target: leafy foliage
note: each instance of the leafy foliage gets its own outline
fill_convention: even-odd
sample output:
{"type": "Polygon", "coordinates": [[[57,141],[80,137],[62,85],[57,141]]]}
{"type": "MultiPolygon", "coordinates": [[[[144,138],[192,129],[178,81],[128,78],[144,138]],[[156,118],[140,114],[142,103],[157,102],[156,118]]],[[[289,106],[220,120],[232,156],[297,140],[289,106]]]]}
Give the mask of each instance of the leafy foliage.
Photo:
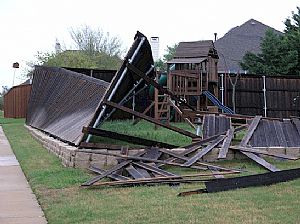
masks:
{"type": "Polygon", "coordinates": [[[4,104],[3,99],[4,101],[3,97],[9,90],[8,86],[2,86],[2,89],[0,93],[0,110],[3,110],[4,108],[4,104]]]}
{"type": "Polygon", "coordinates": [[[39,65],[59,67],[87,68],[92,69],[118,69],[122,63],[121,56],[123,52],[120,39],[117,37],[111,37],[109,33],[105,33],[100,29],[93,29],[88,26],[84,26],[77,29],[72,28],[70,31],[70,35],[75,45],[76,50],[64,50],[61,52],[53,53],[55,52],[37,52],[37,55],[35,56],[36,60],[31,62],[27,63],[30,68],[28,71],[25,71],[27,77],[31,77],[35,65],[39,65]]]}
{"type": "Polygon", "coordinates": [[[300,12],[300,8],[297,6],[298,14],[292,12],[292,18],[286,19],[285,24],[286,26],[284,35],[277,35],[271,30],[267,30],[264,38],[261,44],[261,53],[257,54],[257,55],[250,52],[246,53],[241,63],[241,67],[246,70],[250,73],[257,74],[280,75],[300,75],[300,12]]]}
{"type": "Polygon", "coordinates": [[[284,23],[286,27],[285,30],[285,34],[287,41],[287,43],[291,49],[292,47],[296,52],[297,50],[298,58],[297,64],[293,69],[294,74],[300,75],[300,7],[297,7],[297,13],[293,12],[292,13],[292,18],[290,18],[286,19],[284,23]]]}
{"type": "Polygon", "coordinates": [[[286,39],[284,36],[280,36],[276,34],[271,30],[267,30],[264,38],[261,44],[261,53],[256,55],[250,52],[246,53],[241,64],[242,68],[249,71],[249,73],[258,74],[278,75],[279,74],[283,75],[290,74],[294,74],[293,69],[297,64],[298,55],[296,51],[290,48],[286,39]]]}
{"type": "Polygon", "coordinates": [[[163,59],[159,59],[159,60],[155,62],[155,67],[159,69],[158,70],[162,71],[166,71],[167,69],[167,61],[171,60],[173,58],[175,53],[178,46],[178,44],[175,44],[171,46],[167,46],[166,52],[163,56],[163,59]]]}
{"type": "Polygon", "coordinates": [[[110,36],[109,32],[102,32],[104,31],[98,28],[93,30],[90,26],[84,25],[83,27],[79,28],[71,28],[70,33],[71,37],[75,44],[76,48],[76,49],[84,51],[89,55],[93,55],[98,52],[106,54],[110,56],[118,56],[120,57],[123,52],[122,53],[121,46],[121,40],[117,37],[116,36],[112,37],[110,36]]]}

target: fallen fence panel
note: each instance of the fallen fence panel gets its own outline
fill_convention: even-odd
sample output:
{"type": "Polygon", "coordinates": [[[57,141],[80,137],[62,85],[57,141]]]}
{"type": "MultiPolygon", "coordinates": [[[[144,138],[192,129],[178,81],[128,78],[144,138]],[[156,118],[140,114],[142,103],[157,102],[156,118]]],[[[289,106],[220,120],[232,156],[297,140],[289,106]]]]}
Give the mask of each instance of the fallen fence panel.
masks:
{"type": "Polygon", "coordinates": [[[284,182],[298,178],[300,178],[300,168],[296,168],[298,169],[293,169],[274,172],[270,172],[262,174],[253,175],[240,177],[222,179],[218,179],[211,181],[205,183],[207,192],[210,193],[214,192],[225,191],[234,189],[250,187],[255,186],[262,186],[269,185],[281,182],[284,182]]]}

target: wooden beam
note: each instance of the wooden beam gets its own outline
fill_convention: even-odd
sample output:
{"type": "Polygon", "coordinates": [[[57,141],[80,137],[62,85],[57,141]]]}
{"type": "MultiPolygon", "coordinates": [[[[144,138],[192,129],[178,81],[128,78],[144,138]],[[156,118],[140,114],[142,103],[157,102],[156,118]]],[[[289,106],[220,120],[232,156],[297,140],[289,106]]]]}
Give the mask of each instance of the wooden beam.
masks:
{"type": "MultiPolygon", "coordinates": [[[[162,152],[175,158],[170,158],[166,160],[170,162],[175,160],[178,159],[185,161],[187,161],[190,159],[187,157],[183,155],[185,155],[184,153],[178,154],[172,151],[173,150],[162,149],[158,149],[162,152]]],[[[203,170],[208,170],[206,169],[211,168],[217,170],[221,170],[232,171],[241,172],[239,171],[234,169],[228,168],[223,167],[214,165],[210,163],[201,162],[197,161],[197,165],[205,166],[203,168],[203,170]]]]}
{"type": "Polygon", "coordinates": [[[189,118],[185,117],[183,117],[183,113],[180,109],[173,101],[174,100],[169,99],[169,101],[178,114],[184,119],[184,121],[188,123],[192,128],[196,130],[196,126],[191,122],[189,118]]]}
{"type": "MultiPolygon", "coordinates": [[[[151,109],[154,104],[154,101],[152,101],[150,105],[144,110],[143,114],[146,115],[149,110],[151,109]]],[[[138,123],[140,123],[138,122],[142,119],[140,118],[136,118],[133,123],[133,125],[136,125],[138,123]]]]}
{"type": "Polygon", "coordinates": [[[218,138],[213,141],[213,142],[197,153],[187,161],[183,165],[190,166],[200,159],[201,158],[206,154],[209,152],[215,147],[222,141],[224,140],[225,136],[219,136],[218,138]]]}
{"type": "MultiPolygon", "coordinates": [[[[199,174],[194,174],[178,176],[174,176],[156,177],[149,178],[137,179],[133,180],[133,179],[121,181],[117,181],[103,182],[96,183],[92,186],[113,186],[130,185],[143,184],[147,184],[166,183],[164,184],[173,183],[184,183],[197,182],[201,182],[210,180],[212,179],[187,179],[185,178],[194,177],[210,177],[213,175],[210,173],[197,173],[199,174]]],[[[226,172],[220,172],[221,175],[227,175],[236,174],[236,172],[232,172],[228,171],[226,172]]]]}
{"type": "Polygon", "coordinates": [[[225,159],[227,155],[231,142],[234,136],[234,129],[232,126],[231,128],[227,130],[226,137],[219,152],[218,159],[225,159]]]}
{"type": "Polygon", "coordinates": [[[127,68],[133,72],[137,75],[144,79],[147,84],[150,85],[154,86],[155,88],[159,90],[160,93],[166,94],[170,96],[173,99],[179,102],[179,103],[184,105],[191,109],[193,112],[195,109],[193,107],[188,104],[183,100],[182,100],[178,97],[171,91],[169,89],[165,88],[161,85],[152,79],[150,78],[145,74],[133,65],[127,62],[126,64],[127,68]]]}
{"type": "MultiPolygon", "coordinates": [[[[184,147],[182,148],[186,148],[185,154],[189,154],[195,151],[205,144],[210,142],[214,140],[220,136],[221,135],[225,135],[226,133],[226,131],[223,132],[223,133],[209,137],[205,139],[201,140],[191,144],[184,147]]],[[[234,131],[235,134],[247,128],[249,126],[247,125],[242,125],[242,126],[235,128],[234,131]]]]}
{"type": "MultiPolygon", "coordinates": [[[[113,173],[107,176],[108,177],[114,180],[130,180],[130,178],[120,175],[113,173]]],[[[96,165],[92,165],[89,169],[89,170],[101,175],[102,174],[107,171],[105,170],[100,168],[95,166],[96,165]]]]}
{"type": "Polygon", "coordinates": [[[133,115],[141,118],[145,120],[160,126],[164,127],[168,129],[179,133],[186,136],[193,138],[197,138],[200,137],[192,133],[176,127],[169,125],[165,124],[150,117],[136,111],[133,111],[133,110],[117,104],[113,102],[109,101],[108,101],[103,102],[107,105],[123,111],[129,113],[133,115]]]}
{"type": "Polygon", "coordinates": [[[120,150],[125,147],[121,145],[110,144],[100,143],[81,142],[79,146],[79,147],[83,148],[98,149],[105,149],[116,150],[120,150]]]}
{"type": "Polygon", "coordinates": [[[292,160],[298,160],[300,157],[297,157],[289,155],[279,153],[275,153],[270,151],[260,150],[253,148],[237,146],[230,146],[230,149],[241,151],[248,152],[252,153],[265,155],[269,156],[274,157],[285,159],[292,160]]]}
{"type": "Polygon", "coordinates": [[[257,163],[264,167],[265,168],[273,172],[278,171],[279,171],[281,170],[277,168],[273,165],[267,162],[267,161],[253,153],[242,151],[240,152],[245,155],[249,158],[253,160],[257,163]]]}
{"type": "Polygon", "coordinates": [[[147,178],[143,175],[143,174],[136,169],[130,164],[125,168],[128,173],[135,179],[147,178]]]}
{"type": "MultiPolygon", "coordinates": [[[[183,164],[176,163],[167,161],[166,160],[162,160],[146,158],[139,156],[127,156],[113,153],[105,152],[97,150],[82,149],[78,149],[77,152],[90,153],[105,155],[118,157],[126,160],[132,162],[133,160],[138,161],[151,162],[164,164],[181,167],[187,167],[197,169],[203,170],[203,167],[195,166],[187,166],[183,164]]],[[[118,163],[117,167],[119,165],[118,163]]]]}
{"type": "MultiPolygon", "coordinates": [[[[132,162],[132,160],[125,160],[110,169],[105,171],[105,172],[100,175],[95,177],[88,181],[82,184],[82,186],[90,186],[97,182],[98,181],[106,177],[123,168],[132,162]]],[[[136,154],[136,156],[140,156],[144,154],[146,152],[140,152],[136,154]]],[[[97,150],[95,150],[89,150],[90,152],[88,153],[94,153],[92,152],[97,150]]],[[[79,149],[78,151],[80,151],[79,149]]]]}
{"type": "Polygon", "coordinates": [[[167,148],[171,148],[178,147],[167,143],[165,143],[159,142],[141,138],[140,137],[132,136],[124,134],[114,132],[90,127],[83,127],[83,133],[95,135],[99,136],[106,137],[123,141],[136,144],[148,146],[157,146],[167,148]]]}
{"type": "Polygon", "coordinates": [[[246,147],[246,146],[251,138],[254,132],[258,125],[260,120],[263,117],[261,116],[255,116],[255,117],[252,121],[248,128],[246,135],[245,135],[240,143],[240,146],[246,147]]]}
{"type": "Polygon", "coordinates": [[[132,160],[127,160],[125,161],[124,161],[118,164],[109,170],[106,171],[100,175],[95,177],[88,181],[82,184],[82,186],[90,186],[96,182],[104,178],[118,170],[124,167],[132,162],[132,160]]]}
{"type": "Polygon", "coordinates": [[[158,174],[164,176],[179,176],[172,173],[158,168],[142,162],[134,162],[131,164],[133,164],[147,170],[158,174]]]}

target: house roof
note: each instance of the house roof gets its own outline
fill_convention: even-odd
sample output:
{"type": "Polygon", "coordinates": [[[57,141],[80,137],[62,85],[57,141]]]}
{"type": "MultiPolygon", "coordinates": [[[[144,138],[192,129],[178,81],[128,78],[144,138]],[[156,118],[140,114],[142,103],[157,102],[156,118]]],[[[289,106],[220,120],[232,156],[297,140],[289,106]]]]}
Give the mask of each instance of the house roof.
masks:
{"type": "Polygon", "coordinates": [[[203,57],[199,58],[174,58],[167,62],[169,64],[177,64],[175,63],[183,64],[188,63],[197,64],[203,62],[204,60],[208,60],[207,59],[206,57],[203,57]]]}
{"type": "Polygon", "coordinates": [[[212,40],[206,40],[202,41],[184,42],[180,42],[178,46],[174,55],[174,58],[197,58],[206,57],[209,55],[216,54],[216,52],[214,48],[214,44],[212,40]]]}
{"type": "Polygon", "coordinates": [[[267,29],[272,29],[276,33],[280,35],[282,34],[281,32],[276,30],[273,28],[253,19],[251,19],[239,26],[233,28],[221,38],[214,43],[219,55],[218,68],[218,72],[229,72],[233,73],[240,72],[244,72],[240,66],[240,62],[247,51],[249,51],[256,54],[260,52],[260,45],[267,29]]]}

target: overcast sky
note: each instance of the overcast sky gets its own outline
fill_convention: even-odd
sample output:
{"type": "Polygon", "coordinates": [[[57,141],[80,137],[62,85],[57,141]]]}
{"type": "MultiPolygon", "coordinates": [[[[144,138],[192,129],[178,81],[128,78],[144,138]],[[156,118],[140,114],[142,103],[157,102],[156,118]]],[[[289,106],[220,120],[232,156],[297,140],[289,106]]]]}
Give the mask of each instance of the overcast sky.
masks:
{"type": "Polygon", "coordinates": [[[0,0],[0,35],[0,87],[4,85],[12,86],[14,70],[12,66],[13,62],[20,62],[20,68],[16,72],[15,85],[20,83],[25,79],[20,76],[28,61],[32,61],[37,51],[54,51],[55,42],[57,38],[63,46],[71,47],[72,43],[69,36],[70,27],[78,27],[85,24],[94,27],[99,27],[113,35],[119,36],[123,43],[123,47],[127,49],[130,47],[137,29],[148,37],[155,36],[160,37],[160,53],[163,54],[166,46],[183,41],[190,41],[212,39],[215,31],[220,38],[233,27],[240,25],[252,18],[283,32],[284,27],[283,21],[291,15],[291,11],[296,11],[296,6],[300,6],[299,0],[278,0],[274,1],[264,0],[232,0],[220,1],[188,0],[174,1],[153,0],[149,1],[135,0],[79,0],[0,0]]]}

